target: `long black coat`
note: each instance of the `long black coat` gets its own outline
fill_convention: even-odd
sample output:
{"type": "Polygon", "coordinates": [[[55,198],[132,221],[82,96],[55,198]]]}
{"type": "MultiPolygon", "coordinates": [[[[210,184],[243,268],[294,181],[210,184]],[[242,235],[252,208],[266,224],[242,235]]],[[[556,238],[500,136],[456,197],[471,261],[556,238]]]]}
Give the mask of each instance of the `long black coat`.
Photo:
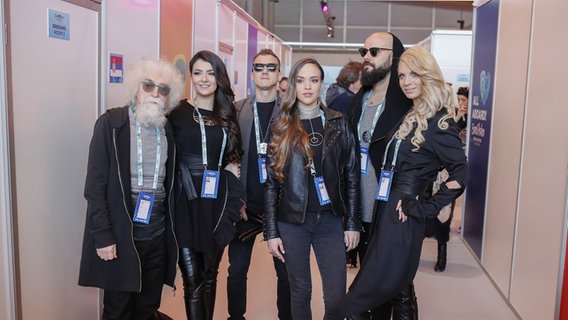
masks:
{"type": "MultiPolygon", "coordinates": [[[[84,194],[88,203],[78,285],[98,287],[106,290],[140,292],[142,287],[140,259],[134,245],[132,230],[133,226],[132,218],[134,210],[131,198],[130,147],[130,133],[128,107],[110,109],[97,120],[89,149],[89,156],[84,194]],[[118,258],[110,261],[103,261],[96,253],[96,248],[102,248],[116,243],[118,258]]],[[[168,158],[166,164],[166,174],[165,185],[167,194],[166,205],[168,212],[166,216],[166,263],[167,272],[165,283],[173,288],[178,256],[177,244],[173,231],[173,204],[172,197],[175,147],[171,128],[168,123],[165,128],[168,145],[168,158]]]]}

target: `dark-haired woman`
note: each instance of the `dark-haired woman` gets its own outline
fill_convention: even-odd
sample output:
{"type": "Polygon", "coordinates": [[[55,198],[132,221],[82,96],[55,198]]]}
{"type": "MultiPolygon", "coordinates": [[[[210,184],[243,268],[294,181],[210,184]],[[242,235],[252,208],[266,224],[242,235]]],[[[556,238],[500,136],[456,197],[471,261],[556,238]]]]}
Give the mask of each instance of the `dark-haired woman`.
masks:
{"type": "Polygon", "coordinates": [[[193,56],[189,63],[189,69],[195,95],[191,102],[183,101],[173,110],[169,119],[174,129],[174,138],[177,148],[177,167],[176,212],[175,227],[180,249],[179,265],[183,279],[185,306],[188,320],[209,320],[213,317],[218,269],[225,246],[231,241],[237,231],[234,224],[239,218],[242,188],[237,176],[242,153],[240,142],[240,135],[234,105],[234,96],[225,66],[218,56],[208,51],[200,51],[193,56]]]}
{"type": "Polygon", "coordinates": [[[290,283],[292,318],[306,320],[312,319],[310,304],[312,291],[310,265],[310,249],[313,247],[322,279],[324,301],[327,319],[330,308],[344,296],[346,287],[346,264],[336,262],[346,260],[346,251],[356,247],[359,240],[360,220],[358,215],[359,199],[359,170],[354,137],[348,126],[347,118],[340,113],[323,107],[319,99],[324,73],[317,60],[306,58],[298,61],[292,68],[289,87],[281,104],[281,116],[273,125],[273,139],[269,146],[271,153],[265,194],[266,206],[264,233],[270,254],[286,263],[290,283]]]}

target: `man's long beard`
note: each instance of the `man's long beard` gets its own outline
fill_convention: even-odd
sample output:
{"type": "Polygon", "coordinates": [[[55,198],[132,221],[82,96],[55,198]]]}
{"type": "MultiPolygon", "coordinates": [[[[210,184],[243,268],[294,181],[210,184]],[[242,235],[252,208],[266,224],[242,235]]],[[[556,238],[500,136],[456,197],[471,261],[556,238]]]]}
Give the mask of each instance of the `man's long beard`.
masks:
{"type": "Polygon", "coordinates": [[[391,65],[384,65],[380,67],[374,69],[370,71],[368,71],[364,68],[368,65],[373,66],[373,64],[367,61],[362,64],[363,68],[361,78],[361,82],[362,86],[367,87],[371,87],[377,83],[381,81],[390,73],[391,69],[391,65]]]}
{"type": "Polygon", "coordinates": [[[165,112],[165,104],[161,99],[157,98],[148,98],[138,105],[135,116],[137,121],[143,126],[148,127],[156,127],[160,128],[164,127],[166,121],[165,112]]]}

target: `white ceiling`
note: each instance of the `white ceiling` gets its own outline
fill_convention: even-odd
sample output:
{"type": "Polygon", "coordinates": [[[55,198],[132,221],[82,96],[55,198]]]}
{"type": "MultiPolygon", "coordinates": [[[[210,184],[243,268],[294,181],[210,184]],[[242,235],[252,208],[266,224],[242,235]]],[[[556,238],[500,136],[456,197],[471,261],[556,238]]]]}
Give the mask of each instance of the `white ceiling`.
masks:
{"type": "Polygon", "coordinates": [[[241,0],[235,2],[243,8],[265,27],[286,42],[347,43],[362,43],[369,34],[378,31],[388,31],[394,33],[406,44],[415,44],[429,36],[433,30],[438,29],[460,30],[459,20],[464,20],[464,29],[471,29],[473,16],[472,1],[382,1],[360,0],[327,0],[333,20],[335,30],[333,38],[327,38],[326,22],[322,14],[320,0],[280,0],[276,2],[272,0],[241,0]]]}

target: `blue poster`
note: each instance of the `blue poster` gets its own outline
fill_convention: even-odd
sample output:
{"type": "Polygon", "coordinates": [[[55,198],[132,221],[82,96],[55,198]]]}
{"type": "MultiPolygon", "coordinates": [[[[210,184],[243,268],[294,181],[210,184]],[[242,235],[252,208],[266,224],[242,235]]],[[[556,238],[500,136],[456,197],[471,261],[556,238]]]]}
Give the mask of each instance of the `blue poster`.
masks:
{"type": "Polygon", "coordinates": [[[466,200],[463,218],[464,232],[464,238],[477,256],[481,258],[482,245],[486,198],[491,121],[492,117],[497,36],[498,26],[499,0],[493,0],[480,7],[476,8],[476,17],[474,33],[474,42],[472,78],[470,91],[471,107],[470,121],[468,125],[469,142],[468,157],[471,178],[466,190],[466,200]]]}
{"type": "Polygon", "coordinates": [[[48,9],[48,33],[49,37],[67,40],[70,40],[70,22],[69,24],[70,19],[69,14],[51,9],[48,9]]]}

